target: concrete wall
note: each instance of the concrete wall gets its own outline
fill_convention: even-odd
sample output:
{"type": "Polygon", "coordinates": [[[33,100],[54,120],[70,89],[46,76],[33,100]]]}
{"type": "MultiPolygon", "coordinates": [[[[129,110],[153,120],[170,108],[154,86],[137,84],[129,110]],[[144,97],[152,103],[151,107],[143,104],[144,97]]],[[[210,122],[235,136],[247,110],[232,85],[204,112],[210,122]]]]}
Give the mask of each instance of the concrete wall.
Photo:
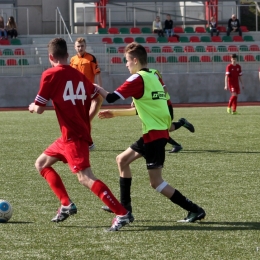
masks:
{"type": "MultiPolygon", "coordinates": [[[[229,92],[224,90],[224,73],[214,73],[206,74],[208,73],[193,74],[164,74],[163,77],[164,81],[168,88],[171,96],[171,101],[174,103],[201,103],[228,102],[230,94],[229,92]]],[[[27,107],[34,100],[39,88],[40,76],[34,76],[32,77],[1,77],[0,92],[0,107],[27,107]]],[[[260,84],[258,78],[258,72],[249,72],[243,74],[243,81],[245,86],[245,90],[242,90],[240,95],[238,101],[251,102],[260,101],[260,84]]],[[[107,90],[111,92],[116,88],[122,84],[129,75],[130,74],[122,75],[109,75],[107,72],[102,74],[103,87],[107,90]]],[[[116,104],[128,104],[132,103],[130,98],[124,101],[120,99],[116,104]]],[[[104,104],[108,104],[105,101],[104,104]]]]}
{"type": "Polygon", "coordinates": [[[17,14],[17,18],[18,30],[19,34],[28,34],[27,23],[27,8],[29,12],[29,34],[54,34],[56,31],[56,7],[59,7],[65,21],[68,23],[69,19],[69,8],[68,1],[60,0],[17,0],[17,5],[18,9],[17,14]]]}

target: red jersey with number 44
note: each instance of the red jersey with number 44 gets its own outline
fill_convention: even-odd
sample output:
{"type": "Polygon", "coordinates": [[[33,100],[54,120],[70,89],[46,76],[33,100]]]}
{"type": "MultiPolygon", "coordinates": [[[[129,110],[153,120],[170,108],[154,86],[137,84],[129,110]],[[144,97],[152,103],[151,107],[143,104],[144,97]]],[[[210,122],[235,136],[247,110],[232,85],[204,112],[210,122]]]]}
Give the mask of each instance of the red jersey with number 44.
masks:
{"type": "Polygon", "coordinates": [[[40,84],[40,88],[35,100],[35,104],[39,106],[46,106],[46,104],[51,98],[55,110],[62,134],[63,141],[68,141],[78,139],[83,139],[90,143],[92,142],[89,115],[89,111],[91,103],[91,100],[95,95],[97,91],[94,85],[80,72],[68,65],[59,65],[43,72],[40,84]]]}
{"type": "Polygon", "coordinates": [[[243,75],[242,74],[241,66],[238,64],[234,65],[230,64],[226,66],[226,75],[228,75],[228,84],[229,88],[233,88],[238,89],[239,87],[239,76],[243,75]]]}

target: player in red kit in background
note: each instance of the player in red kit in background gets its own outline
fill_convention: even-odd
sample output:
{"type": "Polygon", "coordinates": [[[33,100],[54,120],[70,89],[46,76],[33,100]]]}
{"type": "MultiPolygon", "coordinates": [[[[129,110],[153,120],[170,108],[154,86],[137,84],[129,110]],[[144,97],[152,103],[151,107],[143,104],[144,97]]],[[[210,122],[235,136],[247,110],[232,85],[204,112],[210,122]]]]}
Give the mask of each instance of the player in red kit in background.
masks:
{"type": "Polygon", "coordinates": [[[54,222],[62,222],[70,216],[77,213],[76,205],[72,202],[58,173],[52,167],[58,160],[68,164],[72,172],[76,174],[80,183],[91,190],[97,196],[108,206],[113,208],[113,212],[117,215],[109,231],[116,231],[125,225],[134,221],[133,215],[124,208],[114,196],[107,186],[100,180],[95,177],[91,169],[89,158],[89,145],[92,141],[91,134],[89,112],[92,98],[96,95],[97,89],[82,73],[71,67],[67,64],[68,54],[66,40],[59,38],[55,38],[49,42],[48,48],[49,58],[52,68],[43,72],[41,79],[39,91],[34,102],[29,105],[29,110],[31,113],[35,112],[39,114],[43,113],[47,103],[51,98],[56,114],[62,135],[41,154],[36,161],[35,167],[48,183],[51,189],[61,202],[61,206],[58,211],[56,216],[51,220],[54,222]]]}
{"type": "Polygon", "coordinates": [[[231,63],[226,67],[225,86],[225,90],[229,89],[231,93],[231,97],[230,97],[227,109],[227,112],[234,115],[238,114],[236,110],[237,106],[237,97],[239,93],[240,95],[240,91],[239,80],[243,89],[244,89],[244,86],[241,79],[242,73],[241,66],[235,62],[237,62],[237,55],[232,53],[231,58],[231,63]],[[232,110],[231,112],[231,108],[232,106],[232,110]]]}

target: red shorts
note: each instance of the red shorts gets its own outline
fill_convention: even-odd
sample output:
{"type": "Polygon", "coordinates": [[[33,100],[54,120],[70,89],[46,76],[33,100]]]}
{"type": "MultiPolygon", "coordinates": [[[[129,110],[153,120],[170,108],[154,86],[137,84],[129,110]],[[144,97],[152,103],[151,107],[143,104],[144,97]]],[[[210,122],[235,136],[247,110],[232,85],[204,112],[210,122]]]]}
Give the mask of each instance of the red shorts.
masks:
{"type": "Polygon", "coordinates": [[[72,172],[75,173],[90,167],[89,154],[89,143],[83,140],[75,140],[67,142],[63,142],[62,138],[61,137],[58,139],[47,148],[44,152],[46,155],[57,158],[61,161],[68,164],[72,172]]]}
{"type": "Polygon", "coordinates": [[[230,86],[229,89],[231,93],[233,93],[240,94],[240,87],[238,86],[230,86]]]}

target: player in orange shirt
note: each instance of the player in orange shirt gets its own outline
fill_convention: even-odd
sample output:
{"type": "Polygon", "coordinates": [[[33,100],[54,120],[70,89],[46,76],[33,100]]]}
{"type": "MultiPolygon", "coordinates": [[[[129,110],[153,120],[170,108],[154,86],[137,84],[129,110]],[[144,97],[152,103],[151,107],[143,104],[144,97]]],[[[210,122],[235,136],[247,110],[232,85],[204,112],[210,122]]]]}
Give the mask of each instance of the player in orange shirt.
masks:
{"type": "Polygon", "coordinates": [[[236,110],[237,106],[237,97],[239,93],[240,95],[240,91],[239,80],[243,89],[244,87],[244,86],[241,78],[242,74],[241,66],[235,62],[237,62],[237,55],[232,53],[231,58],[231,63],[226,67],[225,86],[225,90],[229,89],[231,93],[231,97],[230,97],[227,109],[227,112],[234,115],[238,114],[236,110]],[[232,110],[231,112],[231,108],[232,106],[232,110]]]}
{"type": "MultiPolygon", "coordinates": [[[[81,37],[76,39],[75,44],[75,49],[77,53],[77,55],[73,56],[70,61],[70,66],[76,69],[82,73],[87,77],[87,79],[93,83],[97,83],[98,85],[102,86],[102,84],[100,72],[101,72],[97,61],[95,56],[91,54],[86,52],[86,42],[84,38],[81,37]]],[[[89,112],[90,120],[91,122],[98,112],[102,104],[103,100],[103,98],[99,95],[98,97],[92,100],[90,111],[89,112]]],[[[89,147],[90,150],[94,150],[95,146],[93,142],[89,147]]]]}

